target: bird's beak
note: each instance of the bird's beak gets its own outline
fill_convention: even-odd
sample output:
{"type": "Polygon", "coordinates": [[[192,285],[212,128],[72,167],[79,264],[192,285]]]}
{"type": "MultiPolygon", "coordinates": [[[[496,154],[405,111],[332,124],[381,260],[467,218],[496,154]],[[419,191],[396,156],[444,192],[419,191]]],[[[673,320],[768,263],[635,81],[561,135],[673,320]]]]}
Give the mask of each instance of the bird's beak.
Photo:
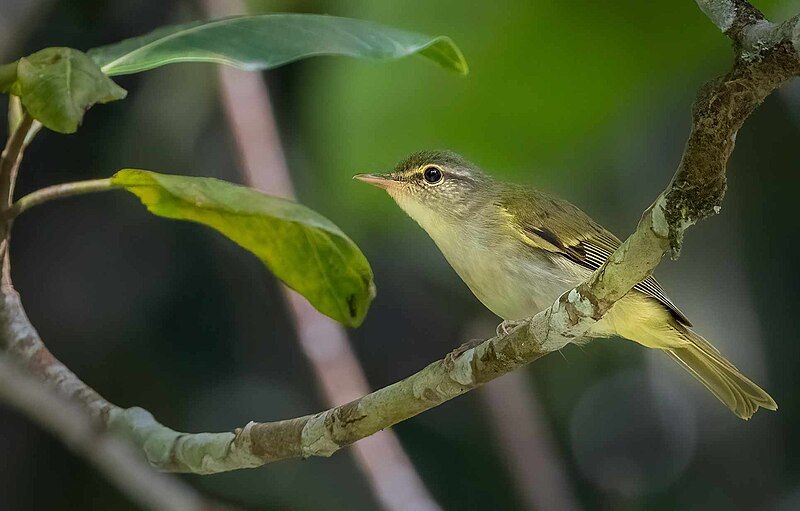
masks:
{"type": "Polygon", "coordinates": [[[388,174],[383,175],[373,174],[367,174],[358,174],[353,176],[353,180],[354,179],[365,182],[372,185],[383,189],[387,189],[391,184],[395,183],[395,180],[388,174]]]}

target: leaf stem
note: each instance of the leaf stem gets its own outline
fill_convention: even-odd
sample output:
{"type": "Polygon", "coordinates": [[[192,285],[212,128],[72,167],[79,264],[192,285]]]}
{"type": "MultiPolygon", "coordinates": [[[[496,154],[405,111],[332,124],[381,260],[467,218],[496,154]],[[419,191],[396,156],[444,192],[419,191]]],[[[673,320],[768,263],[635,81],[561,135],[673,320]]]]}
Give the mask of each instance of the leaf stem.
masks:
{"type": "Polygon", "coordinates": [[[11,86],[17,78],[17,67],[18,61],[16,61],[11,63],[0,65],[0,91],[7,92],[11,86]]]}
{"type": "Polygon", "coordinates": [[[11,192],[17,169],[22,158],[22,154],[25,148],[25,140],[29,131],[33,124],[34,120],[26,111],[23,115],[18,125],[10,135],[0,158],[0,207],[4,208],[9,206],[11,202],[11,192]]]}
{"type": "Polygon", "coordinates": [[[24,196],[18,200],[9,208],[2,212],[2,217],[6,220],[10,220],[17,217],[18,215],[34,206],[57,199],[78,195],[107,191],[116,188],[110,178],[98,179],[74,182],[61,184],[43,188],[24,196]]]}

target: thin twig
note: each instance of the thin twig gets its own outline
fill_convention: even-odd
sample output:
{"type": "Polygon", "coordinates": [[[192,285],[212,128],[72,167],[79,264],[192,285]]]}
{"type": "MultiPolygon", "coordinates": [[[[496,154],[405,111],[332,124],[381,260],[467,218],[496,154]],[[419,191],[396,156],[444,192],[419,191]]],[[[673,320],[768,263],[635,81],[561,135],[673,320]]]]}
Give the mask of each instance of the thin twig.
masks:
{"type": "Polygon", "coordinates": [[[13,131],[10,136],[0,158],[0,207],[7,208],[11,203],[11,194],[18,167],[23,155],[26,144],[26,137],[33,124],[34,120],[26,111],[23,115],[17,127],[13,131]]]}
{"type": "MultiPolygon", "coordinates": [[[[5,209],[10,206],[19,166],[28,142],[28,135],[34,123],[34,119],[22,109],[22,114],[15,126],[9,125],[10,134],[0,157],[0,209],[5,209]]],[[[8,254],[10,238],[11,222],[0,219],[0,267],[2,267],[2,281],[10,283],[10,266],[8,254]]],[[[12,107],[18,103],[18,99],[12,98],[9,103],[12,107]]]]}
{"type": "Polygon", "coordinates": [[[115,188],[110,178],[99,179],[73,182],[55,185],[40,189],[22,197],[16,201],[7,209],[1,213],[2,218],[6,220],[12,220],[24,212],[33,207],[53,200],[65,198],[72,196],[107,191],[115,188]]]}

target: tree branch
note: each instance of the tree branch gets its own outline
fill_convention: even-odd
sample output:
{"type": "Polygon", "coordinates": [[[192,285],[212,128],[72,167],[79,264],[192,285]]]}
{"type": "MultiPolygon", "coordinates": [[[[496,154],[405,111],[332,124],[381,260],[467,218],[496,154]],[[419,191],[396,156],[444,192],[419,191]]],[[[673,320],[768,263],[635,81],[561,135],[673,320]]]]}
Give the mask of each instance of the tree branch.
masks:
{"type": "MultiPolygon", "coordinates": [[[[38,124],[22,107],[18,98],[11,96],[9,100],[9,136],[0,158],[0,209],[4,210],[11,205],[12,198],[19,166],[25,149],[30,140],[28,135],[39,130],[33,125],[38,124]]],[[[1,280],[10,281],[10,268],[8,259],[8,248],[12,220],[0,219],[0,266],[2,274],[1,280]]]]}
{"type": "Polygon", "coordinates": [[[667,250],[675,259],[679,255],[685,230],[698,221],[719,212],[726,188],[726,168],[739,129],[750,114],[771,92],[790,79],[800,74],[800,54],[788,34],[797,33],[798,16],[779,26],[768,24],[757,9],[742,0],[697,0],[704,12],[713,11],[712,20],[733,39],[737,50],[734,66],[726,75],[708,83],[701,88],[693,106],[691,131],[677,170],[668,187],[644,213],[635,231],[588,281],[576,289],[575,301],[580,302],[592,319],[599,319],[613,303],[650,274],[667,250]]]}
{"type": "Polygon", "coordinates": [[[112,429],[126,433],[143,450],[151,463],[164,470],[209,473],[256,466],[287,458],[331,455],[342,447],[445,402],[584,336],[589,328],[620,298],[653,271],[666,251],[678,256],[684,231],[699,220],[718,212],[725,192],[725,170],[739,128],[754,109],[777,87],[800,73],[797,17],[778,26],[767,23],[757,10],[742,0],[697,2],[723,31],[734,40],[737,55],[731,72],[701,88],[693,109],[692,129],[677,170],[668,187],[644,213],[635,231],[587,282],[565,293],[549,308],[505,335],[493,337],[474,347],[464,347],[403,380],[341,406],[316,414],[277,422],[261,423],[251,422],[231,433],[181,434],[161,425],[147,412],[139,408],[122,409],[102,399],[49,353],[28,321],[14,288],[3,286],[0,316],[0,335],[8,351],[22,359],[30,369],[85,406],[88,411],[112,429]]]}
{"type": "Polygon", "coordinates": [[[140,408],[122,409],[105,400],[52,355],[28,320],[15,290],[7,285],[3,285],[0,312],[0,337],[5,344],[3,348],[23,362],[29,370],[54,386],[64,395],[82,404],[89,414],[113,431],[121,432],[143,450],[148,461],[162,470],[206,474],[245,468],[251,468],[282,459],[315,456],[329,456],[341,448],[464,393],[500,375],[515,369],[545,354],[532,340],[525,329],[518,329],[509,335],[489,340],[474,348],[447,356],[408,378],[344,405],[316,414],[283,421],[263,423],[251,422],[233,432],[188,434],[174,431],[158,423],[149,412],[140,408]]]}
{"type": "Polygon", "coordinates": [[[723,33],[727,32],[737,24],[742,25],[751,25],[759,21],[764,19],[763,14],[748,2],[740,0],[695,0],[699,7],[706,15],[723,33]]]}

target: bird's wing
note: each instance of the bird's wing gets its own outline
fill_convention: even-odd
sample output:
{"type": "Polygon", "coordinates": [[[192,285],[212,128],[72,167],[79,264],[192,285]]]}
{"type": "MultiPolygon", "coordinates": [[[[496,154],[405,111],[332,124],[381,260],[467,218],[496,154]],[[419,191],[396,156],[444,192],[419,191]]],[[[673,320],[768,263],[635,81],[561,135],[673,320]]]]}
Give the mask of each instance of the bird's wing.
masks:
{"type": "MultiPolygon", "coordinates": [[[[568,202],[540,192],[520,188],[507,190],[497,204],[511,217],[516,233],[525,244],[563,257],[592,271],[600,267],[606,260],[621,244],[620,240],[613,234],[597,223],[577,207],[568,202]]],[[[663,289],[653,276],[649,276],[633,288],[657,300],[665,306],[677,320],[687,326],[691,326],[691,322],[666,295],[663,289]]]]}

